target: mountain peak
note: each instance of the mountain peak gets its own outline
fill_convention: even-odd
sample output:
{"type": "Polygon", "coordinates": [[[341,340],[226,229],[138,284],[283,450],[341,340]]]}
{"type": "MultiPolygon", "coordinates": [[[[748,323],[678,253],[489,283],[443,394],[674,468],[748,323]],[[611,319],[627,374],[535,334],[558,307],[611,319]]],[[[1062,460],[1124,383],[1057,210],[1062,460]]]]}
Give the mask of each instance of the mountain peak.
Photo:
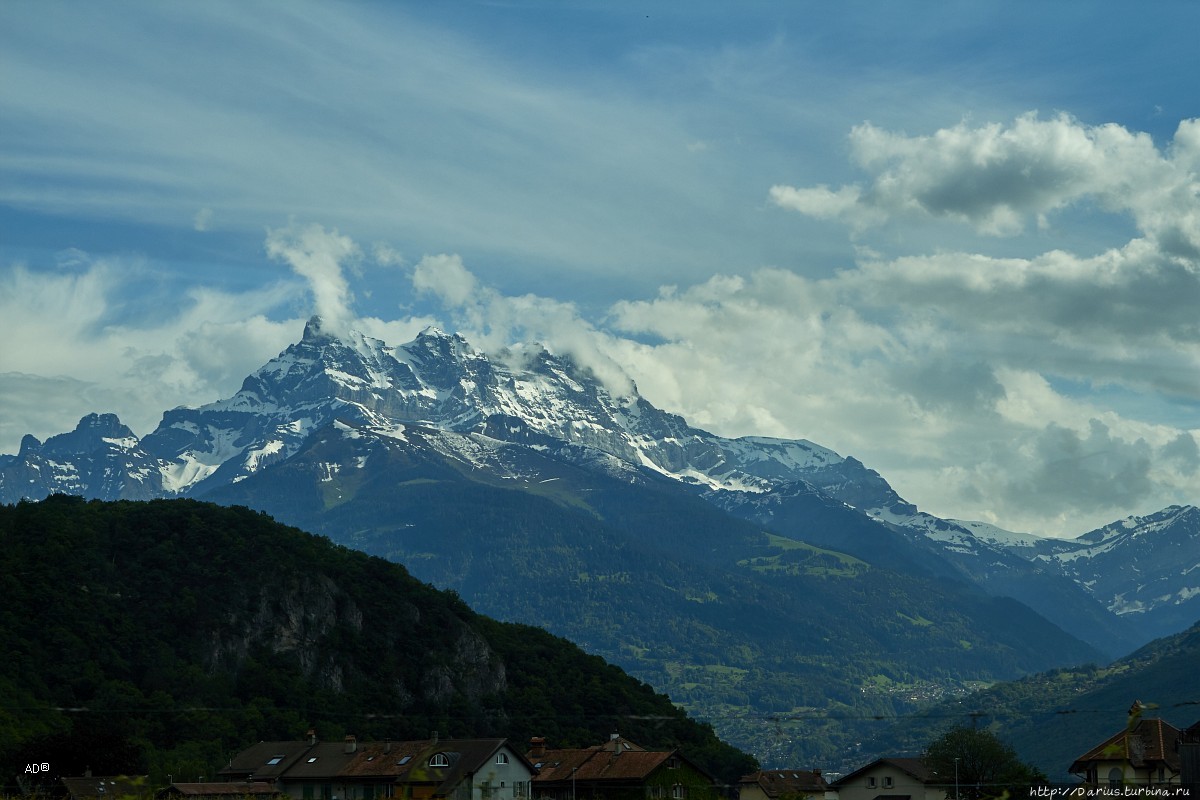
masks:
{"type": "Polygon", "coordinates": [[[417,339],[426,338],[463,338],[458,334],[450,335],[440,327],[436,325],[428,325],[417,334],[417,339]]]}
{"type": "Polygon", "coordinates": [[[326,329],[324,321],[319,315],[313,315],[306,323],[302,338],[302,342],[313,342],[335,338],[332,332],[326,329]]]}
{"type": "Polygon", "coordinates": [[[116,414],[110,413],[101,414],[91,413],[81,418],[74,433],[85,434],[90,434],[101,437],[126,438],[134,436],[132,431],[120,421],[116,414]]]}

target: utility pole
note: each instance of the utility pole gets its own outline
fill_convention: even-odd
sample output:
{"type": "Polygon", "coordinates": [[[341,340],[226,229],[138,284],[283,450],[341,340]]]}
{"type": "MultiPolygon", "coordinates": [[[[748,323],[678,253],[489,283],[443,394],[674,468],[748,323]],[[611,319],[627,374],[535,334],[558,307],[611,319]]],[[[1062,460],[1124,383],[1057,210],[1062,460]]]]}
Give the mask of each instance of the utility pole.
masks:
{"type": "Polygon", "coordinates": [[[959,800],[959,757],[955,757],[955,800],[959,800]]]}

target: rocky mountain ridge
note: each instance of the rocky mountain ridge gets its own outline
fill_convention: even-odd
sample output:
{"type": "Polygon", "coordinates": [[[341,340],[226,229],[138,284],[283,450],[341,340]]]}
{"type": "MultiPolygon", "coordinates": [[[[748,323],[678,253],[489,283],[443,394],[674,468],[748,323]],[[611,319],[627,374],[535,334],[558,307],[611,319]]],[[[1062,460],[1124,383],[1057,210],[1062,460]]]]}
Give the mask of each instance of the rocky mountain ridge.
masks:
{"type": "Polygon", "coordinates": [[[1200,618],[1200,562],[1196,550],[1200,537],[1200,509],[1190,506],[1172,506],[1152,514],[1128,517],[1071,539],[1051,539],[981,527],[974,528],[978,537],[1032,563],[1043,565],[1080,585],[1115,615],[1137,621],[1154,632],[1156,637],[1166,636],[1188,627],[1200,618]]]}
{"type": "MultiPolygon", "coordinates": [[[[40,442],[27,436],[18,455],[0,458],[0,502],[64,492],[103,499],[203,496],[221,486],[236,483],[294,455],[316,431],[337,421],[379,433],[403,437],[404,426],[416,426],[525,446],[571,461],[631,475],[650,471],[689,487],[728,513],[826,545],[848,544],[834,531],[817,531],[789,510],[799,496],[819,495],[866,515],[880,526],[871,538],[910,561],[927,560],[934,570],[976,584],[990,593],[1013,595],[1069,630],[1084,627],[1114,655],[1187,623],[1200,589],[1200,573],[1160,568],[1152,585],[1109,587],[1083,564],[1112,562],[1104,543],[1068,547],[1051,540],[1026,550],[981,534],[969,524],[935,518],[902,499],[873,469],[809,441],[758,437],[726,438],[692,427],[681,417],[659,409],[640,396],[632,383],[614,391],[568,356],[556,355],[537,345],[516,347],[490,358],[460,336],[429,327],[409,343],[395,347],[356,332],[335,335],[314,316],[300,340],[252,374],[232,397],[196,408],[167,410],[158,428],[140,440],[112,414],[86,416],[75,430],[40,442]]],[[[1200,541],[1194,537],[1184,546],[1185,561],[1200,553],[1200,541]]]]}

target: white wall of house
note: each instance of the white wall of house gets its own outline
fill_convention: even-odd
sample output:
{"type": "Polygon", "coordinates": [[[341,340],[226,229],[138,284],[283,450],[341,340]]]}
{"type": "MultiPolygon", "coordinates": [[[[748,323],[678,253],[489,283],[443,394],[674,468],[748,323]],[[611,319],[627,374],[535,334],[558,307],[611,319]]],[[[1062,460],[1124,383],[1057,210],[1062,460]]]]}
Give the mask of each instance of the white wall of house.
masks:
{"type": "Polygon", "coordinates": [[[517,800],[530,797],[530,782],[532,774],[521,758],[505,744],[474,776],[472,800],[517,800]]]}

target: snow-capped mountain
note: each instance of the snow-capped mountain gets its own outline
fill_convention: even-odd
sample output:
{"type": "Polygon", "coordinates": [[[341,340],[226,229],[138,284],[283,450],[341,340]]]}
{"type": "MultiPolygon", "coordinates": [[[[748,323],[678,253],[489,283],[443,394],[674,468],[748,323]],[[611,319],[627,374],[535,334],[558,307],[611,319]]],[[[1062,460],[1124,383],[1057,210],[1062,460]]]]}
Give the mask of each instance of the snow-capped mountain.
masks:
{"type": "MultiPolygon", "coordinates": [[[[384,432],[398,425],[417,425],[459,433],[471,432],[539,447],[584,447],[689,483],[717,488],[762,491],[781,481],[794,481],[846,462],[839,455],[809,442],[752,437],[730,440],[690,427],[682,418],[659,410],[635,393],[616,394],[570,359],[536,347],[507,352],[495,360],[470,346],[464,338],[429,327],[408,344],[394,347],[355,332],[342,337],[326,333],[316,317],[306,327],[303,338],[247,378],[235,396],[196,408],[178,408],[167,412],[158,428],[139,442],[128,432],[129,450],[158,464],[163,493],[193,496],[221,484],[235,482],[293,454],[313,431],[338,419],[384,432]]],[[[5,497],[21,489],[4,482],[5,497]]],[[[40,496],[52,483],[31,493],[40,496]]]]}
{"type": "Polygon", "coordinates": [[[25,498],[39,499],[53,493],[74,494],[92,498],[117,499],[149,499],[163,495],[162,464],[143,450],[136,435],[113,414],[90,414],[81,419],[74,431],[50,437],[44,443],[29,435],[24,436],[17,456],[0,461],[0,495],[7,504],[25,498]]]}
{"type": "MultiPolygon", "coordinates": [[[[1069,630],[1085,627],[1117,653],[1141,637],[1118,617],[1099,608],[1096,598],[1114,612],[1148,609],[1165,597],[1190,600],[1189,589],[1152,581],[1136,588],[1109,584],[1083,565],[1090,562],[1116,570],[1109,556],[1125,528],[1085,535],[1080,545],[1053,553],[976,526],[932,517],[901,498],[875,470],[811,442],[760,437],[725,438],[691,426],[681,417],[659,409],[640,396],[632,383],[613,389],[570,358],[533,344],[490,356],[472,347],[462,336],[428,328],[407,344],[392,346],[356,332],[335,335],[313,317],[300,340],[248,377],[234,396],[196,408],[177,408],[165,413],[157,429],[140,440],[113,415],[87,416],[75,431],[40,443],[28,436],[17,455],[0,458],[0,502],[64,492],[105,499],[198,496],[237,483],[292,458],[318,432],[332,425],[401,440],[412,427],[444,435],[423,435],[422,442],[470,468],[500,470],[499,442],[593,469],[671,480],[728,512],[801,539],[878,559],[885,552],[894,564],[976,584],[992,594],[1014,596],[1069,630]],[[816,519],[837,520],[836,524],[814,525],[816,519]]],[[[356,464],[328,464],[330,470],[360,469],[356,464]]],[[[1179,544],[1193,555],[1200,543],[1179,544]]],[[[1140,541],[1156,538],[1152,529],[1140,541]]]]}
{"type": "Polygon", "coordinates": [[[1151,515],[1129,517],[1071,539],[1057,539],[1007,531],[984,523],[957,522],[979,538],[1031,562],[1043,565],[1078,583],[1113,614],[1158,637],[1177,632],[1200,619],[1200,509],[1193,506],[1172,506],[1151,515]]]}

